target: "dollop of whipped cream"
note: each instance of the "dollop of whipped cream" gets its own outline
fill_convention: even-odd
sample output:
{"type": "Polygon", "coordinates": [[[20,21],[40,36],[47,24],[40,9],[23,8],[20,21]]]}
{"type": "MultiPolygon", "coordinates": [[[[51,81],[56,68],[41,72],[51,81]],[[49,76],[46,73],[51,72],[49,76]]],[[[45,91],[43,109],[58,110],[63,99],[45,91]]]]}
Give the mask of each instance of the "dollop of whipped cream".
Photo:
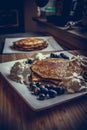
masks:
{"type": "Polygon", "coordinates": [[[40,60],[48,58],[46,57],[48,56],[41,54],[43,53],[38,53],[35,57],[35,59],[40,60]]]}
{"type": "Polygon", "coordinates": [[[25,64],[20,62],[16,62],[12,67],[10,71],[10,78],[14,81],[21,83],[29,84],[29,77],[31,73],[31,72],[30,68],[28,64],[25,64]]]}
{"type": "Polygon", "coordinates": [[[71,75],[67,77],[62,80],[61,84],[65,89],[67,92],[68,93],[74,93],[87,89],[87,88],[86,84],[82,76],[77,74],[78,73],[75,73],[71,74],[71,75]]]}
{"type": "Polygon", "coordinates": [[[82,55],[76,55],[78,56],[74,56],[71,60],[71,61],[75,61],[85,69],[87,69],[87,57],[82,55]]]}

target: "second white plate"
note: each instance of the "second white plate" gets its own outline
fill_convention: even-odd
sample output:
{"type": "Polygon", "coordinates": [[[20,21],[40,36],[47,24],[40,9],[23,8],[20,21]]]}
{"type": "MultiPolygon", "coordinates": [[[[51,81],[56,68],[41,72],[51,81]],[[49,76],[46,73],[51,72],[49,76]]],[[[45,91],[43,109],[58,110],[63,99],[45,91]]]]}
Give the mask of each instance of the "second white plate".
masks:
{"type": "MultiPolygon", "coordinates": [[[[3,50],[3,54],[8,53],[29,53],[34,52],[36,51],[20,51],[11,49],[11,47],[13,44],[13,42],[21,39],[27,38],[28,37],[24,37],[20,38],[6,38],[5,40],[5,44],[3,50]]],[[[36,38],[41,38],[47,41],[48,43],[48,47],[44,49],[40,50],[37,51],[37,52],[40,51],[38,52],[43,51],[52,51],[59,50],[63,50],[63,49],[55,40],[52,36],[47,36],[43,37],[38,37],[36,38]]]]}

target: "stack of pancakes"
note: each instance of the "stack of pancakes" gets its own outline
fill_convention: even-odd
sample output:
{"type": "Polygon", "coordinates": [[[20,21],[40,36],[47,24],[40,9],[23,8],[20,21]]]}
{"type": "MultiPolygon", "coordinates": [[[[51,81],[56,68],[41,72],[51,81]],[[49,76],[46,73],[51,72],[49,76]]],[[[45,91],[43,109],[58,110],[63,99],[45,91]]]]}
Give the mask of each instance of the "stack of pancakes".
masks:
{"type": "Polygon", "coordinates": [[[25,38],[27,39],[22,39],[14,42],[13,47],[13,49],[20,50],[27,51],[40,50],[45,48],[49,45],[48,44],[44,39],[40,38],[25,38]]]}
{"type": "Polygon", "coordinates": [[[80,65],[80,63],[79,65],[76,61],[72,61],[60,58],[46,58],[48,59],[38,60],[34,61],[32,65],[31,66],[32,73],[31,77],[31,81],[34,82],[40,82],[45,81],[43,82],[47,81],[51,82],[57,85],[59,84],[60,81],[61,83],[62,79],[63,79],[72,73],[76,72],[77,74],[81,74],[83,70],[80,65]]]}

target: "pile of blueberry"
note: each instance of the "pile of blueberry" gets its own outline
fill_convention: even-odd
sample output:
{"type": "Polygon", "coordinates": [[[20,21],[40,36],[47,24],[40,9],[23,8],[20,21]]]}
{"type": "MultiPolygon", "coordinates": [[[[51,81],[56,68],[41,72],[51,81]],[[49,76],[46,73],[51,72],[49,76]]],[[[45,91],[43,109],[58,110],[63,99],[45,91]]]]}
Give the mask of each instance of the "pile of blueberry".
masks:
{"type": "Polygon", "coordinates": [[[50,55],[51,58],[59,58],[68,59],[69,61],[69,57],[63,53],[58,54],[52,53],[50,55]]]}
{"type": "Polygon", "coordinates": [[[53,85],[46,84],[46,85],[41,84],[41,82],[31,82],[29,86],[29,89],[32,93],[33,94],[38,97],[37,98],[37,99],[42,100],[50,98],[53,98],[59,95],[64,94],[64,89],[62,87],[53,85]]]}
{"type": "Polygon", "coordinates": [[[87,81],[87,71],[84,71],[83,75],[82,75],[86,83],[87,81]]]}

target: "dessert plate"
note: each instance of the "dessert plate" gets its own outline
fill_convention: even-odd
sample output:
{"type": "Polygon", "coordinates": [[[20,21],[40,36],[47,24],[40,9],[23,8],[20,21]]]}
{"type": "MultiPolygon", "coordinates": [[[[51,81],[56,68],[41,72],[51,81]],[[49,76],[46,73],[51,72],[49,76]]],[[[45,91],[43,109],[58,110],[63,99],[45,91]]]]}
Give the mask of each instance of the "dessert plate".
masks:
{"type": "MultiPolygon", "coordinates": [[[[24,37],[20,38],[6,38],[5,40],[5,44],[3,50],[3,54],[6,53],[29,53],[34,52],[36,51],[22,51],[16,50],[11,48],[12,45],[13,47],[13,42],[14,42],[21,39],[27,38],[28,37],[24,37]]],[[[37,53],[38,52],[42,51],[40,52],[47,51],[52,51],[59,50],[63,50],[63,49],[55,40],[52,36],[46,36],[44,37],[34,37],[37,38],[41,38],[48,42],[48,44],[47,48],[41,49],[43,50],[38,50],[37,53]]]]}
{"type": "MultiPolygon", "coordinates": [[[[31,92],[28,88],[27,85],[19,83],[16,82],[11,80],[9,77],[11,68],[15,63],[15,62],[19,62],[17,61],[22,62],[26,60],[27,59],[21,59],[23,60],[18,60],[9,62],[1,63],[0,66],[0,73],[3,77],[9,84],[12,89],[13,87],[13,91],[14,91],[19,94],[22,99],[28,104],[28,106],[32,108],[32,110],[37,111],[39,111],[51,108],[52,107],[58,105],[62,103],[64,103],[73,99],[75,99],[87,94],[87,91],[75,93],[73,94],[65,94],[58,96],[57,96],[54,98],[52,98],[44,100],[40,101],[42,100],[38,100],[36,96],[31,94],[31,92]]],[[[63,52],[66,54],[71,58],[73,55],[67,52],[63,52]]],[[[55,52],[58,54],[61,52],[55,52]]]]}

